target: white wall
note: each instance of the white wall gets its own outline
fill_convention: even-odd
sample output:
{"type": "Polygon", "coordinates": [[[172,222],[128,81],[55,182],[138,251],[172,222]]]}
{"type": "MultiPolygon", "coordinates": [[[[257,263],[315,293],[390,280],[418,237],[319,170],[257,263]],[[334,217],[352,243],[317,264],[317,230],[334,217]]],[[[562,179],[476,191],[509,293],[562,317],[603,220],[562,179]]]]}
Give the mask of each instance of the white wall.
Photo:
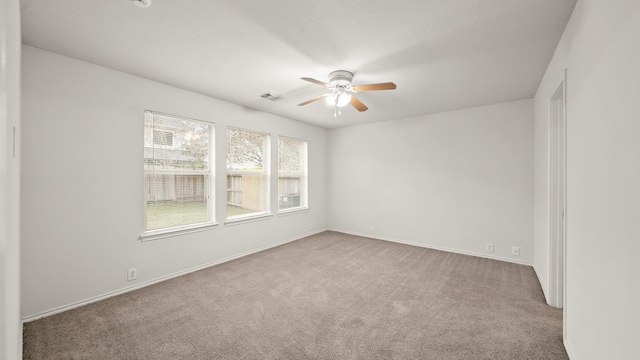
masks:
{"type": "Polygon", "coordinates": [[[543,285],[547,288],[548,264],[548,113],[549,100],[562,78],[563,69],[567,68],[567,244],[566,347],[573,359],[636,359],[640,353],[640,263],[637,258],[640,251],[640,74],[640,4],[637,0],[620,0],[610,1],[580,0],[576,7],[535,98],[535,265],[543,285]]]}
{"type": "MultiPolygon", "coordinates": [[[[257,111],[30,47],[23,46],[23,102],[22,223],[23,317],[27,318],[206,264],[304,236],[312,232],[326,229],[327,130],[257,111]],[[143,113],[145,109],[216,122],[216,173],[225,173],[225,126],[233,126],[270,133],[274,137],[281,135],[307,140],[309,145],[309,211],[228,227],[222,224],[217,229],[147,242],[136,240],[143,230],[143,113]],[[138,280],[126,282],[127,268],[138,267],[138,280]]],[[[223,223],[226,195],[226,180],[223,175],[216,178],[217,222],[223,223]]],[[[271,182],[274,200],[277,192],[277,180],[274,175],[271,182]]]]}
{"type": "Polygon", "coordinates": [[[19,217],[20,169],[20,148],[19,144],[20,120],[20,31],[19,0],[2,0],[0,4],[0,166],[0,360],[20,359],[22,354],[22,323],[20,317],[20,237],[19,233],[20,221],[19,217]],[[17,137],[14,144],[14,127],[17,137]]]}
{"type": "Polygon", "coordinates": [[[430,247],[530,264],[533,260],[533,100],[518,101],[463,110],[331,130],[329,134],[329,228],[336,230],[430,247]],[[495,251],[492,255],[485,251],[485,243],[493,243],[495,251]],[[511,256],[512,246],[520,246],[520,256],[511,256]],[[372,226],[376,233],[369,233],[372,226]]]}

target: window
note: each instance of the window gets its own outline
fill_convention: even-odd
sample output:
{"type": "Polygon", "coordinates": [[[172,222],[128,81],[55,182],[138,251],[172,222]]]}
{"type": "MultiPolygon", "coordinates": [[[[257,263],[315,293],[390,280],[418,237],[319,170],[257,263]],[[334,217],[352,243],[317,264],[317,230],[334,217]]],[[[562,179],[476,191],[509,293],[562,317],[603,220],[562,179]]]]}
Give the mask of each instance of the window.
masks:
{"type": "Polygon", "coordinates": [[[213,126],[208,123],[154,112],[146,110],[144,118],[144,186],[145,234],[183,229],[213,224],[212,173],[212,162],[213,126]]]}
{"type": "Polygon", "coordinates": [[[233,220],[247,218],[262,215],[269,213],[269,167],[268,163],[269,145],[269,136],[266,134],[233,128],[227,128],[227,220],[233,220]]]}
{"type": "Polygon", "coordinates": [[[294,209],[307,208],[307,142],[300,140],[284,137],[278,137],[278,207],[279,211],[294,209]]]}

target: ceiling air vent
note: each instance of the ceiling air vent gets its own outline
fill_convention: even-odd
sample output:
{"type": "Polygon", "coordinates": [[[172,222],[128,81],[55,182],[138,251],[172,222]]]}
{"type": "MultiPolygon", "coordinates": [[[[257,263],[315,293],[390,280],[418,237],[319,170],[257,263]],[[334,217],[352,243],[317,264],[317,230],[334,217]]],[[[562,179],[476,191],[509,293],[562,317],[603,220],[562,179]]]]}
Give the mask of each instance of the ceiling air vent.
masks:
{"type": "Polygon", "coordinates": [[[260,96],[265,99],[270,100],[274,102],[278,101],[286,99],[285,98],[285,97],[281,95],[274,95],[269,92],[265,93],[260,95],[260,96]]]}

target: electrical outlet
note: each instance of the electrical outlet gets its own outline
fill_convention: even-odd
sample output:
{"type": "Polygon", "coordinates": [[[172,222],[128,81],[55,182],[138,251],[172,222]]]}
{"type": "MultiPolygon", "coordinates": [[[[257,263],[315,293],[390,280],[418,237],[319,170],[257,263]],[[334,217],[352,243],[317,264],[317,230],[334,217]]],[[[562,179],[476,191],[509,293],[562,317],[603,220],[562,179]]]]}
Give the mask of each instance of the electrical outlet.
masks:
{"type": "Polygon", "coordinates": [[[517,256],[519,256],[519,247],[512,247],[512,255],[517,256]]]}
{"type": "Polygon", "coordinates": [[[314,227],[313,223],[310,223],[310,228],[312,231],[314,227]]]}
{"type": "Polygon", "coordinates": [[[371,234],[375,233],[375,227],[370,227],[370,233],[373,233],[371,234]]]}
{"type": "Polygon", "coordinates": [[[128,269],[127,281],[131,281],[136,279],[137,277],[137,268],[130,268],[132,269],[128,269]]]}
{"type": "Polygon", "coordinates": [[[487,243],[486,246],[486,251],[489,252],[493,253],[494,251],[494,245],[491,243],[487,243]]]}

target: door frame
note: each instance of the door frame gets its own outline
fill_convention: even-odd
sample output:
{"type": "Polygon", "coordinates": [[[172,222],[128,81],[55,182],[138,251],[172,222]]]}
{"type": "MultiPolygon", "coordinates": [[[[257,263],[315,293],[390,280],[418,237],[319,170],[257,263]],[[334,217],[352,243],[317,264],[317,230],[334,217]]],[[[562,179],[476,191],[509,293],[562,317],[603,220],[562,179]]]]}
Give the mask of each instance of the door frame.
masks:
{"type": "MultiPolygon", "coordinates": [[[[559,308],[564,308],[563,317],[566,321],[566,289],[567,269],[566,265],[567,241],[567,180],[567,72],[565,68],[563,79],[549,101],[549,229],[549,305],[559,308]]],[[[566,332],[563,326],[563,334],[566,332]]]]}

